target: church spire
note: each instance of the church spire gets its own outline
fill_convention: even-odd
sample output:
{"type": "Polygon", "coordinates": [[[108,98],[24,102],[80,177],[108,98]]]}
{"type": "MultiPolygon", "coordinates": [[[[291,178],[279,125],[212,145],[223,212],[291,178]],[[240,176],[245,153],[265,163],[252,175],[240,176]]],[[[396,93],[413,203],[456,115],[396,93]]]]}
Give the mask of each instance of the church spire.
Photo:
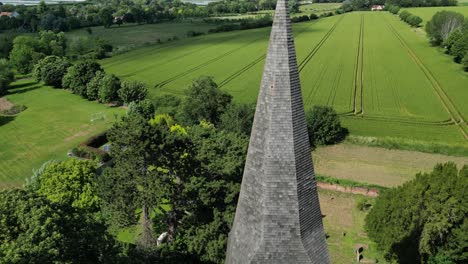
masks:
{"type": "Polygon", "coordinates": [[[288,12],[288,0],[278,0],[276,8],[270,40],[249,146],[242,184],[234,222],[229,237],[227,251],[226,264],[271,263],[306,263],[329,264],[329,259],[316,187],[304,111],[290,18],[288,12]]]}

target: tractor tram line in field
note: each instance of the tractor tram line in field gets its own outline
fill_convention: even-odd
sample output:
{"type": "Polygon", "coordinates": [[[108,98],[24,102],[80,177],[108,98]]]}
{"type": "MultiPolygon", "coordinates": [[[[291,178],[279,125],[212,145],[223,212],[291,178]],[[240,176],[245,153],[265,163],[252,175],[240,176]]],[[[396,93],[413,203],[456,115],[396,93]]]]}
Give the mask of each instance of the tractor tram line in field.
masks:
{"type": "Polygon", "coordinates": [[[355,116],[359,114],[364,115],[363,98],[363,58],[364,48],[363,50],[364,42],[364,16],[365,15],[361,14],[360,21],[360,25],[358,41],[355,69],[354,87],[353,102],[353,109],[352,111],[355,116]],[[360,110],[358,110],[358,99],[360,99],[360,110]]]}
{"type": "Polygon", "coordinates": [[[227,56],[228,56],[246,47],[255,43],[259,40],[263,38],[261,37],[253,40],[244,45],[237,47],[226,52],[216,57],[202,63],[185,71],[178,74],[155,85],[155,88],[163,88],[163,86],[196,71],[207,66],[220,60],[227,56]]]}
{"type": "MultiPolygon", "coordinates": [[[[319,42],[308,54],[305,59],[300,62],[298,66],[300,72],[306,65],[328,38],[332,33],[344,16],[341,16],[327,32],[324,36],[319,42]]],[[[260,56],[247,65],[220,82],[219,86],[220,88],[226,85],[253,67],[266,58],[266,52],[260,56]]],[[[298,32],[295,36],[296,38],[306,31],[307,28],[305,28],[298,32]]]]}
{"type": "Polygon", "coordinates": [[[468,140],[468,134],[464,126],[466,123],[463,116],[460,112],[437,80],[433,74],[422,62],[419,58],[414,52],[407,44],[391,23],[386,19],[385,19],[387,27],[388,27],[408,53],[413,60],[424,74],[431,84],[439,100],[449,115],[451,119],[453,124],[457,126],[465,139],[468,140]]]}
{"type": "Polygon", "coordinates": [[[340,22],[343,20],[344,16],[345,15],[341,15],[340,17],[330,29],[319,42],[308,54],[305,59],[301,61],[298,66],[299,73],[304,69],[309,62],[314,56],[335,30],[340,22]]]}

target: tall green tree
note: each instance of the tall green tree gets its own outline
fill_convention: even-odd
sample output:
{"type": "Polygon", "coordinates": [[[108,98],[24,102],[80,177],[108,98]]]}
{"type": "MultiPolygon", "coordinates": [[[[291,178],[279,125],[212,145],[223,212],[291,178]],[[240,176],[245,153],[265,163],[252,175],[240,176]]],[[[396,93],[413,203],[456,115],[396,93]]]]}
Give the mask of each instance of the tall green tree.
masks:
{"type": "Polygon", "coordinates": [[[99,220],[83,211],[74,209],[66,204],[58,204],[31,191],[21,190],[7,190],[0,192],[0,263],[7,263],[115,263],[117,254],[114,238],[107,232],[107,226],[99,220]]]}
{"type": "Polygon", "coordinates": [[[432,18],[432,19],[427,22],[426,27],[426,31],[431,40],[434,44],[439,45],[443,43],[450,35],[454,31],[460,28],[463,24],[465,17],[461,14],[456,12],[443,10],[444,11],[438,11],[432,18]]]}
{"type": "Polygon", "coordinates": [[[37,180],[38,182],[36,192],[55,203],[64,203],[74,208],[83,209],[90,212],[95,212],[99,211],[100,205],[95,182],[96,178],[96,168],[94,163],[85,160],[70,159],[64,162],[54,162],[48,163],[37,180]]]}
{"type": "Polygon", "coordinates": [[[194,81],[186,92],[186,97],[181,106],[181,110],[180,114],[183,121],[188,124],[196,124],[201,121],[205,120],[214,124],[218,124],[222,113],[224,112],[232,100],[232,96],[225,92],[220,90],[218,86],[211,77],[202,76],[194,81]]]}
{"type": "Polygon", "coordinates": [[[8,61],[4,59],[0,59],[0,96],[5,95],[9,87],[10,83],[14,81],[14,74],[12,70],[8,61]]]}
{"type": "Polygon", "coordinates": [[[444,259],[453,263],[466,263],[468,259],[468,224],[467,220],[468,212],[466,193],[468,186],[468,165],[458,171],[454,163],[438,164],[431,173],[418,174],[415,179],[406,183],[402,186],[385,192],[378,198],[374,207],[366,218],[365,226],[370,238],[375,241],[388,260],[395,260],[402,264],[417,263],[440,260],[444,259]]]}
{"type": "Polygon", "coordinates": [[[62,84],[64,88],[69,89],[74,93],[82,96],[87,98],[87,85],[95,76],[97,72],[103,71],[101,67],[97,62],[90,60],[84,60],[86,61],[81,61],[70,67],[64,77],[63,76],[62,84]]]}

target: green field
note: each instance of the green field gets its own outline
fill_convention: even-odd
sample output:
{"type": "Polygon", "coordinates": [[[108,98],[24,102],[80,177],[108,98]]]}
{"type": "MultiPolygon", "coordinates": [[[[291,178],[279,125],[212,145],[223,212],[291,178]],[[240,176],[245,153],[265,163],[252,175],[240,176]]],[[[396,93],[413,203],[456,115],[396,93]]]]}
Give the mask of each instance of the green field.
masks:
{"type": "MultiPolygon", "coordinates": [[[[468,113],[467,96],[468,76],[451,59],[429,45],[426,39],[416,34],[411,28],[388,13],[354,12],[347,14],[294,25],[295,41],[304,99],[306,107],[317,104],[333,106],[343,117],[343,122],[354,135],[385,137],[400,137],[468,146],[464,136],[468,131],[466,120],[468,113]]],[[[232,94],[238,102],[255,103],[261,78],[270,28],[257,29],[209,35],[140,49],[101,61],[105,69],[124,78],[145,81],[151,88],[149,93],[152,97],[165,93],[181,95],[193,79],[201,75],[212,75],[222,89],[232,94]]]]}
{"type": "MultiPolygon", "coordinates": [[[[314,14],[319,15],[328,12],[333,12],[339,8],[343,4],[339,3],[315,3],[311,4],[306,4],[299,7],[300,12],[298,13],[291,14],[292,17],[314,14]]],[[[263,16],[267,14],[274,15],[274,10],[261,10],[263,11],[254,12],[243,14],[232,14],[222,15],[215,18],[223,19],[235,19],[254,18],[263,16]]]]}
{"type": "Polygon", "coordinates": [[[401,10],[406,10],[415,15],[419,16],[424,20],[423,24],[430,20],[435,13],[442,10],[445,10],[457,12],[463,14],[464,16],[468,16],[468,1],[464,2],[459,4],[462,4],[459,6],[437,7],[428,7],[410,8],[406,8],[401,10]]]}
{"type": "Polygon", "coordinates": [[[124,110],[117,108],[111,108],[95,102],[90,102],[66,91],[43,86],[30,80],[23,80],[13,84],[7,99],[15,104],[28,106],[26,110],[13,117],[0,116],[0,188],[23,185],[25,178],[31,177],[33,168],[39,168],[42,163],[51,159],[65,159],[68,151],[86,138],[107,128],[114,120],[114,115],[124,110]],[[92,122],[93,117],[98,119],[92,122]]]}
{"type": "Polygon", "coordinates": [[[180,22],[173,22],[154,24],[145,24],[141,25],[133,24],[124,24],[120,26],[113,26],[110,28],[104,28],[103,26],[91,27],[92,34],[88,33],[87,29],[80,29],[65,33],[67,37],[71,40],[82,37],[98,37],[108,41],[113,45],[115,52],[120,52],[130,50],[135,48],[160,42],[166,42],[175,37],[182,39],[187,37],[187,32],[190,31],[202,32],[206,33],[210,29],[215,27],[217,25],[210,24],[197,20],[180,22]]]}

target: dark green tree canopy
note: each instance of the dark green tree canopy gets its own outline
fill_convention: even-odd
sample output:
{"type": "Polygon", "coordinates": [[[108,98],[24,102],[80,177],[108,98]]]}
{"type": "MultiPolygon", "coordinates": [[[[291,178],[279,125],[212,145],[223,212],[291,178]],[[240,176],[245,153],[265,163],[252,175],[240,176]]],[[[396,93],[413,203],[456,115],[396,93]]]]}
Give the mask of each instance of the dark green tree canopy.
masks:
{"type": "Polygon", "coordinates": [[[457,170],[455,164],[451,163],[437,165],[431,173],[418,174],[415,179],[406,183],[402,186],[385,192],[378,198],[374,207],[366,218],[366,227],[369,237],[376,242],[379,248],[389,260],[395,260],[403,264],[427,262],[436,263],[466,263],[468,259],[468,217],[468,210],[466,192],[468,185],[468,166],[464,166],[461,170],[457,170]],[[435,262],[438,260],[446,260],[446,262],[435,262]]]}
{"type": "Polygon", "coordinates": [[[71,89],[73,93],[86,97],[87,95],[87,84],[95,77],[96,73],[103,70],[97,62],[89,60],[80,61],[74,65],[69,68],[66,74],[63,79],[62,83],[63,87],[67,89],[71,89]]]}
{"type": "Polygon", "coordinates": [[[306,111],[306,118],[307,124],[310,140],[311,146],[322,145],[326,145],[338,143],[344,139],[348,133],[347,129],[342,127],[340,122],[339,117],[333,108],[326,106],[314,106],[313,108],[306,111]]]}
{"type": "Polygon", "coordinates": [[[205,120],[214,124],[217,125],[220,119],[221,115],[226,109],[232,100],[232,96],[225,92],[220,90],[212,77],[203,76],[195,80],[186,92],[186,97],[181,106],[181,120],[188,124],[196,124],[201,121],[205,120]]]}
{"type": "Polygon", "coordinates": [[[31,191],[17,190],[0,191],[0,263],[7,263],[115,263],[116,250],[113,238],[107,231],[107,226],[87,213],[72,208],[65,204],[52,203],[50,200],[31,191]]]}

